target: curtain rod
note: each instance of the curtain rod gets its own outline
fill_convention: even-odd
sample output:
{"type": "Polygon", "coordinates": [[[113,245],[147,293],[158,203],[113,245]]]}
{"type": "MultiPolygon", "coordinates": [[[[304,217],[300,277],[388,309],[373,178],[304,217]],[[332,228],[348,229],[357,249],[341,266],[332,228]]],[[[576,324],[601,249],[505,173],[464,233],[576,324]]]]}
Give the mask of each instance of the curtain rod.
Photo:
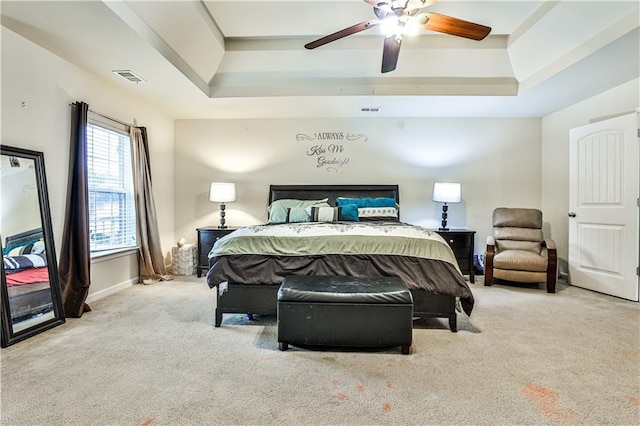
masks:
{"type": "MultiPolygon", "coordinates": [[[[111,120],[120,124],[124,126],[131,127],[137,127],[137,126],[132,124],[126,123],[122,121],[105,115],[97,112],[91,109],[87,110],[92,113],[107,119],[111,120]]],[[[69,106],[72,106],[74,104],[69,104],[69,106]]]]}
{"type": "Polygon", "coordinates": [[[124,122],[105,115],[94,111],[90,109],[88,111],[94,114],[107,119],[111,120],[120,124],[124,126],[131,127],[137,127],[137,126],[127,123],[124,122]]]}

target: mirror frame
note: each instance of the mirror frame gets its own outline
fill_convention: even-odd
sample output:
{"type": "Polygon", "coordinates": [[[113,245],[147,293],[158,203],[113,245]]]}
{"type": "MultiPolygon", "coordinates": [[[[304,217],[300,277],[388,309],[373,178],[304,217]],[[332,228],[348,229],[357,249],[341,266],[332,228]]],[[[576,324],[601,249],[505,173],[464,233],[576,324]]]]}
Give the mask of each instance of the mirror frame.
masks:
{"type": "Polygon", "coordinates": [[[0,145],[0,155],[13,156],[33,160],[36,176],[36,184],[38,192],[41,222],[48,267],[50,287],[54,317],[15,333],[11,316],[4,266],[4,261],[0,268],[1,278],[0,293],[2,301],[1,306],[1,333],[0,346],[6,347],[64,323],[65,319],[54,241],[44,163],[44,156],[42,152],[8,146],[0,145]]]}

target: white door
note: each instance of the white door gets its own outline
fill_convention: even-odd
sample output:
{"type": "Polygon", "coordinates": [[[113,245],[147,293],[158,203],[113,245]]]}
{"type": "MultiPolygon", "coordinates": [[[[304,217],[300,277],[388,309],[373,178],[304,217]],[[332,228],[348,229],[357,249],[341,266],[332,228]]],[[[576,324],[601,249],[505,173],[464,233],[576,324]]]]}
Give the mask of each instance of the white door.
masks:
{"type": "Polygon", "coordinates": [[[569,265],[570,281],[573,285],[631,300],[638,301],[638,277],[640,229],[638,223],[639,158],[638,141],[638,115],[634,113],[570,130],[569,265]]]}

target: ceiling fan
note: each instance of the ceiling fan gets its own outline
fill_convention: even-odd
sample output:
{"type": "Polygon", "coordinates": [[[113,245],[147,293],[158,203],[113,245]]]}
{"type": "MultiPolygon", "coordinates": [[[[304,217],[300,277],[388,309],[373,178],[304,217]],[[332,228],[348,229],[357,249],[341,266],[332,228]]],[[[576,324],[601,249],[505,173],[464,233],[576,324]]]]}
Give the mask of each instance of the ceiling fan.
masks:
{"type": "Polygon", "coordinates": [[[402,1],[380,0],[362,0],[373,6],[374,12],[378,19],[365,21],[320,38],[305,45],[305,49],[313,49],[353,34],[366,30],[380,24],[386,35],[384,42],[382,64],[382,73],[393,71],[396,67],[402,40],[404,36],[416,30],[421,26],[425,29],[475,40],[482,40],[490,33],[491,28],[483,25],[436,13],[417,13],[423,8],[434,4],[438,0],[406,0],[402,1]]]}

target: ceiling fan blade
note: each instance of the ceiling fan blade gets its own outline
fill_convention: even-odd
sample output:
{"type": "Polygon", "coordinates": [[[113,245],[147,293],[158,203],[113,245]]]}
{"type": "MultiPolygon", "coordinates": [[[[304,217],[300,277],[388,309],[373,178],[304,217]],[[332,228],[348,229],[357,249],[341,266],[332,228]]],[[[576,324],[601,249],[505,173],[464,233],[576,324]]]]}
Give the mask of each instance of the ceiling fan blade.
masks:
{"type": "Polygon", "coordinates": [[[400,38],[399,40],[392,36],[393,37],[385,37],[384,43],[382,63],[382,67],[381,72],[384,73],[389,72],[395,70],[397,63],[399,55],[402,40],[400,38]]]}
{"type": "Polygon", "coordinates": [[[370,28],[380,23],[380,21],[376,19],[376,20],[365,21],[323,37],[309,43],[304,46],[307,49],[313,49],[345,37],[365,30],[370,28]]]}
{"type": "Polygon", "coordinates": [[[425,29],[457,36],[475,40],[482,40],[490,33],[491,28],[486,26],[452,17],[435,13],[426,13],[428,20],[424,26],[425,29]]]}

